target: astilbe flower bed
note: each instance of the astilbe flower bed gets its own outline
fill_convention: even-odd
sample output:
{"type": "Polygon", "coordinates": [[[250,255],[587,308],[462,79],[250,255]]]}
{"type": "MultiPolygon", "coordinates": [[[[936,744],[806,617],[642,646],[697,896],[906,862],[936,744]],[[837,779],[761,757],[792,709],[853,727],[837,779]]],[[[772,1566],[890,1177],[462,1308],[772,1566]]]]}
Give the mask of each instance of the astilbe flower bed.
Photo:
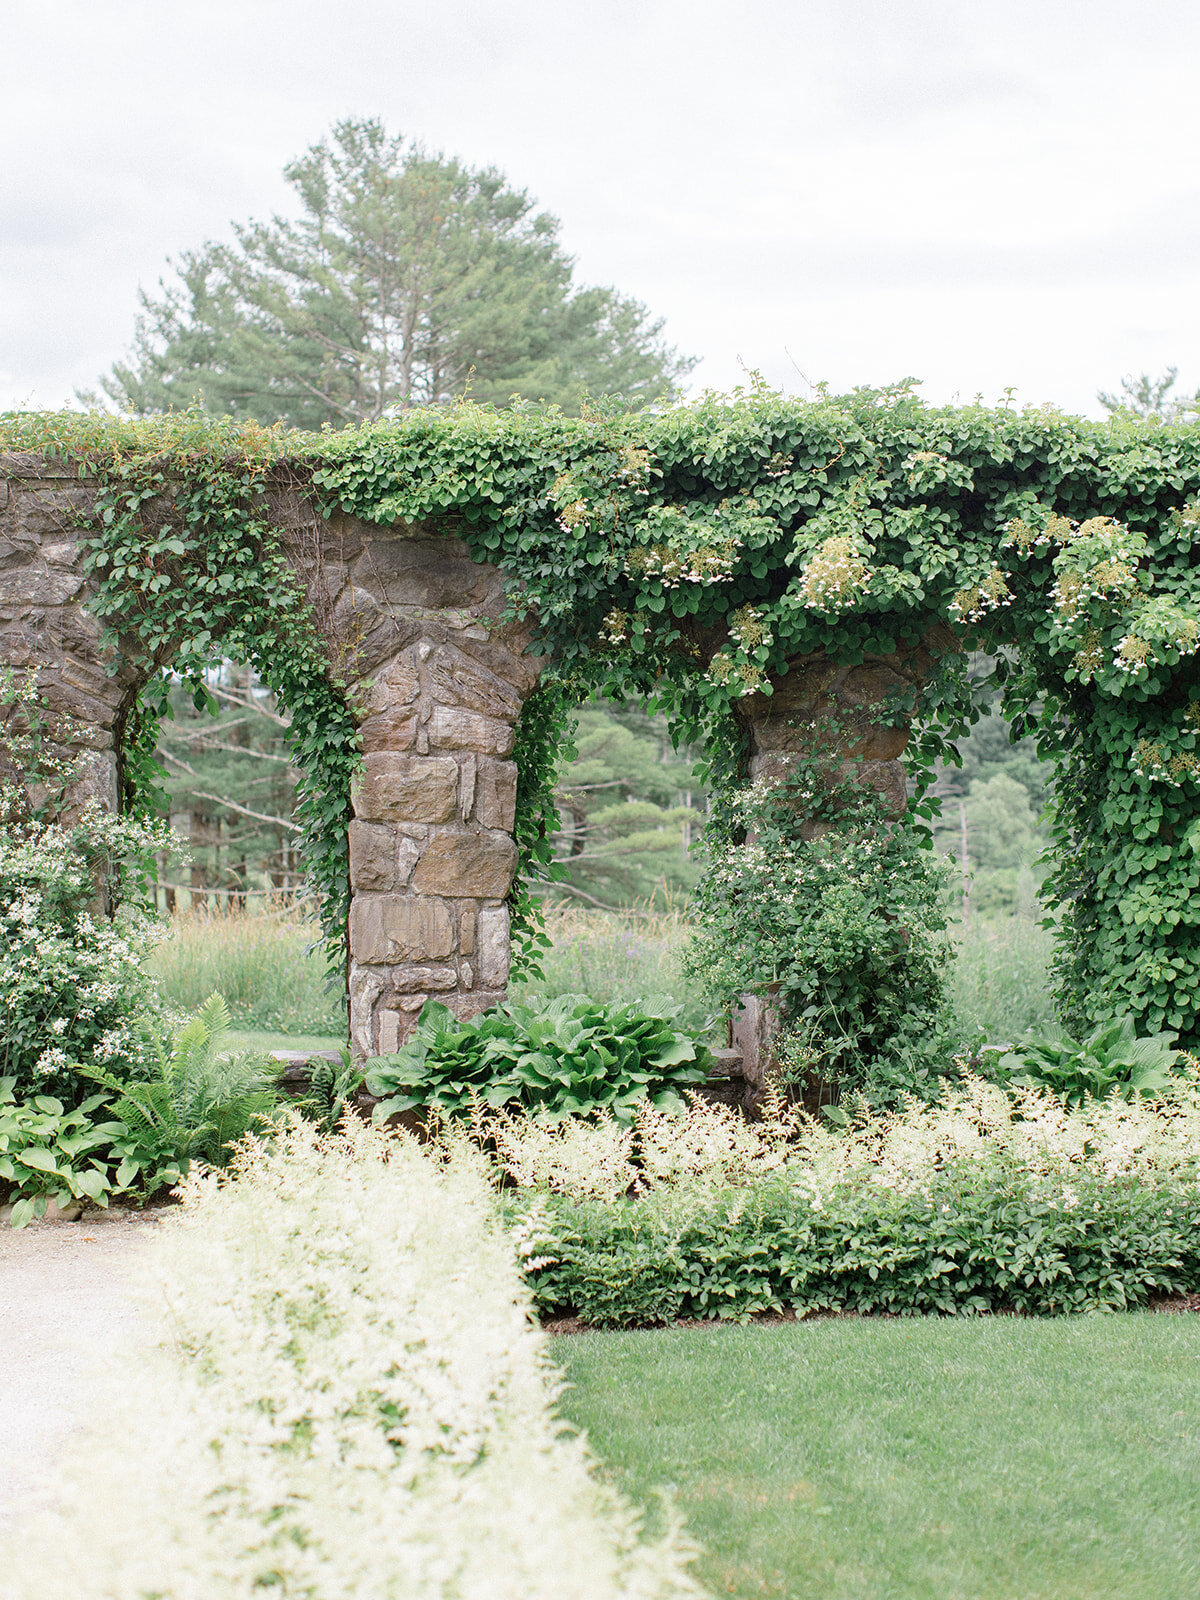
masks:
{"type": "Polygon", "coordinates": [[[433,1161],[412,1142],[350,1122],[342,1136],[322,1136],[297,1119],[267,1142],[249,1138],[226,1173],[190,1176],[151,1250],[146,1348],[129,1350],[53,1488],[62,1509],[16,1525],[0,1554],[2,1600],[229,1600],[261,1592],[301,1600],[663,1600],[699,1591],[686,1570],[692,1551],[669,1514],[665,1534],[645,1539],[632,1507],[598,1480],[583,1440],[565,1435],[552,1410],[559,1381],[531,1319],[512,1237],[499,1226],[487,1184],[469,1152],[433,1161]]]}
{"type": "Polygon", "coordinates": [[[834,1311],[969,1314],[1002,1311],[1043,1314],[1122,1309],[1200,1290],[1200,1084],[1184,1077],[1155,1101],[1111,1099],[1070,1110],[1055,1096],[1035,1091],[1008,1093],[981,1080],[891,1115],[864,1115],[843,1133],[788,1112],[755,1127],[722,1108],[698,1103],[683,1117],[646,1110],[626,1129],[602,1117],[541,1126],[511,1118],[490,1119],[486,1131],[504,1211],[536,1253],[527,1278],[542,1316],[574,1316],[594,1326],[650,1325],[680,1318],[748,1317],[757,1313],[834,1311]]]}

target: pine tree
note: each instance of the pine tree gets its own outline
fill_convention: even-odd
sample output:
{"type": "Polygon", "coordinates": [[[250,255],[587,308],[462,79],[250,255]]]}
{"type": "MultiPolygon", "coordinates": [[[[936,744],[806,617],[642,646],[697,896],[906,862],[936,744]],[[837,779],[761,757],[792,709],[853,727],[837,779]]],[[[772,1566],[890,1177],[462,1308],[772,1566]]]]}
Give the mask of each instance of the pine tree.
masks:
{"type": "Polygon", "coordinates": [[[473,399],[504,405],[516,394],[573,409],[585,391],[639,404],[674,394],[694,363],[661,343],[661,326],[640,303],[611,289],[575,287],[572,263],[559,242],[559,223],[494,169],[478,170],[387,132],[380,120],[346,120],[284,170],[300,201],[299,217],[234,226],[235,243],[209,243],[175,263],[176,280],[142,295],[133,356],[100,380],[103,391],[122,408],[142,415],[200,402],[210,411],[313,429],[369,422],[415,404],[439,404],[467,391],[473,399]]]}

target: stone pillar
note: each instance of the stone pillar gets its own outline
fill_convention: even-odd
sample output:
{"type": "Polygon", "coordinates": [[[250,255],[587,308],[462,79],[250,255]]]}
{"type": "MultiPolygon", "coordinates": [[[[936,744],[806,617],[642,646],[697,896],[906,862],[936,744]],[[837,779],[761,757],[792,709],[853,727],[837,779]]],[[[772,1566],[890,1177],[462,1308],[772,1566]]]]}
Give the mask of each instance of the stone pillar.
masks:
{"type": "Polygon", "coordinates": [[[901,758],[909,737],[907,719],[897,723],[888,709],[898,695],[919,687],[930,664],[930,651],[923,647],[910,653],[866,660],[857,666],[836,666],[820,654],[795,660],[785,676],[773,681],[771,694],[752,693],[738,703],[737,714],[749,737],[749,776],[774,783],[792,774],[800,757],[821,751],[830,757],[830,776],[839,781],[849,780],[876,791],[889,818],[902,817],[907,803],[906,778],[901,758]]]}
{"type": "Polygon", "coordinates": [[[420,531],[371,528],[359,555],[350,530],[341,592],[333,603],[330,636],[350,641],[351,703],[359,714],[364,761],[353,791],[349,840],[352,899],[349,930],[351,1042],[357,1058],[389,1052],[403,1044],[427,998],[438,999],[463,1018],[489,1008],[504,999],[509,969],[509,915],[506,902],[518,859],[512,838],[518,771],[512,757],[515,723],[545,661],[527,654],[528,630],[503,624],[503,579],[495,569],[475,563],[457,538],[422,538],[420,531]]]}

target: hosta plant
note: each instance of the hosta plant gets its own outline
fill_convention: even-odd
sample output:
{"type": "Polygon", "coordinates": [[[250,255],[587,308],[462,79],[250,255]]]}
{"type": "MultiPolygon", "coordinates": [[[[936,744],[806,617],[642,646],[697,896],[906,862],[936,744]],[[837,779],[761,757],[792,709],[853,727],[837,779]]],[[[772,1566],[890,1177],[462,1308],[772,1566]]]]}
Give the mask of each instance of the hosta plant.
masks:
{"type": "Polygon", "coordinates": [[[1099,1026],[1082,1041],[1066,1036],[1059,1039],[1031,1039],[1001,1058],[1000,1068],[1014,1084],[1049,1090],[1064,1097],[1069,1105],[1079,1105],[1089,1098],[1100,1100],[1113,1093],[1125,1096],[1158,1094],[1168,1087],[1181,1052],[1173,1048],[1177,1035],[1171,1031],[1138,1038],[1133,1017],[1126,1016],[1099,1026]]]}
{"type": "Polygon", "coordinates": [[[608,1007],[578,994],[524,1004],[509,1004],[463,1022],[437,1001],[425,1004],[412,1040],[401,1050],[366,1063],[365,1088],[381,1100],[373,1115],[381,1121],[399,1112],[432,1108],[449,1115],[468,1113],[477,1105],[505,1106],[548,1115],[578,1115],[604,1109],[627,1121],[640,1103],[683,1109],[682,1091],[705,1081],[710,1060],[707,1049],[674,1027],[675,1008],[643,1002],[608,1007]]]}
{"type": "Polygon", "coordinates": [[[44,1215],[51,1200],[62,1206],[84,1200],[106,1207],[113,1186],[108,1156],[113,1140],[122,1132],[120,1124],[102,1119],[108,1098],[97,1094],[70,1110],[55,1096],[37,1095],[22,1103],[14,1095],[16,1080],[12,1075],[0,1079],[0,1196],[12,1204],[11,1225],[17,1229],[44,1215]]]}

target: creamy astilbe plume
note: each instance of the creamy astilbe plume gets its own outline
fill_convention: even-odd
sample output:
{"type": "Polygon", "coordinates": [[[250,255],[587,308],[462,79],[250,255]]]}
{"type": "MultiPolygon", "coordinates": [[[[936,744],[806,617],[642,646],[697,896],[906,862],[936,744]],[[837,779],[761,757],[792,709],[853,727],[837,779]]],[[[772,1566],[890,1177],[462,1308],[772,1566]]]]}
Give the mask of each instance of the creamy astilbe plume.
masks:
{"type": "Polygon", "coordinates": [[[700,1593],[686,1569],[693,1552],[674,1521],[659,1539],[644,1537],[634,1510],[597,1480],[584,1441],[566,1435],[552,1413],[557,1379],[529,1317],[513,1248],[497,1224],[480,1164],[463,1151],[434,1164],[411,1142],[356,1125],[329,1137],[295,1121],[271,1144],[247,1139],[229,1174],[195,1176],[151,1252],[153,1349],[135,1353],[59,1481],[63,1508],[19,1525],[0,1554],[2,1600],[229,1600],[267,1592],[286,1600],[649,1600],[700,1593]]]}
{"type": "Polygon", "coordinates": [[[1141,1176],[1149,1182],[1193,1171],[1200,1159],[1200,1074],[1182,1073],[1159,1098],[1105,1099],[1070,1108],[1050,1092],[1033,1088],[1008,1091],[970,1075],[929,1104],[914,1099],[898,1111],[860,1115],[843,1132],[781,1104],[771,1116],[753,1125],[731,1110],[696,1099],[685,1113],[640,1110],[631,1130],[620,1130],[603,1119],[562,1118],[549,1128],[520,1119],[485,1119],[481,1132],[492,1137],[494,1178],[521,1189],[616,1201],[635,1184],[642,1190],[681,1185],[751,1185],[770,1173],[807,1191],[845,1183],[879,1184],[902,1190],[925,1187],[951,1161],[1000,1162],[1038,1178],[1066,1168],[1085,1167],[1105,1177],[1141,1176]]]}

